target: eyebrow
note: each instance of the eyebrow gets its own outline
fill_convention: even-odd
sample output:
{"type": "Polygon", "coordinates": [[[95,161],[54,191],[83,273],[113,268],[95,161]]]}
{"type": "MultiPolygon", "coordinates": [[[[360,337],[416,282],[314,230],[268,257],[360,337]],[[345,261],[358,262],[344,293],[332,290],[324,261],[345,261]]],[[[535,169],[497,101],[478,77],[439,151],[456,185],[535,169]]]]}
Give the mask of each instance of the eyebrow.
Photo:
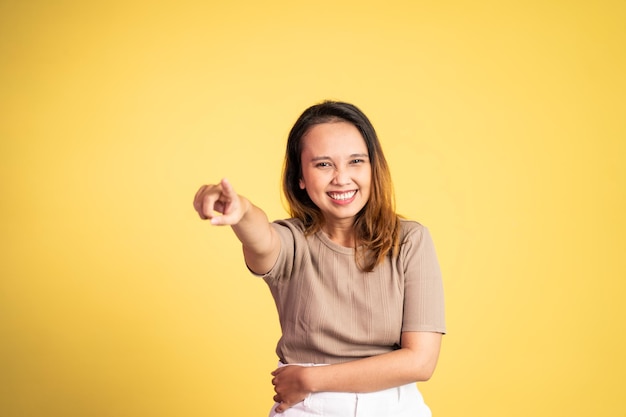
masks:
{"type": "MultiPolygon", "coordinates": [[[[311,162],[314,162],[322,160],[329,160],[333,159],[329,156],[319,156],[311,158],[311,162]]],[[[357,157],[364,158],[369,158],[369,155],[365,153],[357,153],[349,155],[349,158],[353,158],[357,157]]]]}

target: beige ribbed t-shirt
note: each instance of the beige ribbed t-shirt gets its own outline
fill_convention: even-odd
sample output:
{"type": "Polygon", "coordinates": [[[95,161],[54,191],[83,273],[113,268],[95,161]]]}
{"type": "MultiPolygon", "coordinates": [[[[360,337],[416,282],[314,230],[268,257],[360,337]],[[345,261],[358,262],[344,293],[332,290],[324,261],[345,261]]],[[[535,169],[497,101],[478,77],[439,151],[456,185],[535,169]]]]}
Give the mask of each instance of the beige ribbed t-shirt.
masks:
{"type": "Polygon", "coordinates": [[[263,278],[269,286],[277,307],[282,333],[275,352],[283,363],[307,363],[334,364],[389,352],[399,347],[401,331],[427,331],[445,333],[443,289],[440,270],[433,243],[427,228],[414,221],[401,220],[401,250],[396,258],[389,257],[372,272],[362,272],[357,268],[353,249],[341,246],[333,242],[322,231],[305,237],[302,221],[295,219],[275,221],[273,225],[281,240],[281,250],[276,264],[263,278]]]}

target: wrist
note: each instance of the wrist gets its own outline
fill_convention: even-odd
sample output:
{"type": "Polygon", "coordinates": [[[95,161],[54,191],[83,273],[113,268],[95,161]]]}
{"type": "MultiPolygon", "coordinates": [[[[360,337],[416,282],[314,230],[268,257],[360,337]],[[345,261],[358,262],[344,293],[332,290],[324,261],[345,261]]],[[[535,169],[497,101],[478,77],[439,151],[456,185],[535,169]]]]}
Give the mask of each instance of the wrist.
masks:
{"type": "Polygon", "coordinates": [[[239,205],[241,208],[241,219],[245,218],[251,211],[252,205],[252,204],[248,199],[243,196],[239,195],[237,195],[237,196],[239,200],[239,205]]]}
{"type": "Polygon", "coordinates": [[[302,384],[306,391],[310,393],[314,393],[324,391],[320,385],[321,378],[320,377],[323,366],[310,366],[304,368],[304,371],[302,375],[302,384]]]}

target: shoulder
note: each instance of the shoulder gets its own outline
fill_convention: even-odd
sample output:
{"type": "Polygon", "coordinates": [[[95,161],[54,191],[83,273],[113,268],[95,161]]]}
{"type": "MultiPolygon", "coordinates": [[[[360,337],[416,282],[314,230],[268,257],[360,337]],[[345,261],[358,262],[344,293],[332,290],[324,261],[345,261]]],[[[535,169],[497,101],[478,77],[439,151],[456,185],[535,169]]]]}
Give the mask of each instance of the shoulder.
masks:
{"type": "Polygon", "coordinates": [[[306,236],[304,223],[300,219],[294,218],[287,218],[287,219],[274,220],[271,224],[273,228],[277,233],[283,243],[292,242],[297,242],[306,241],[306,236]]]}
{"type": "Polygon", "coordinates": [[[405,219],[400,219],[400,237],[402,244],[407,240],[418,238],[425,234],[428,234],[428,230],[427,227],[417,221],[405,219]]]}
{"type": "Polygon", "coordinates": [[[290,231],[292,233],[300,234],[304,234],[305,230],[304,223],[300,219],[294,218],[290,218],[286,219],[282,219],[276,220],[272,222],[273,227],[278,230],[290,231]]]}
{"type": "Polygon", "coordinates": [[[424,250],[432,250],[434,245],[429,229],[424,225],[416,221],[401,219],[400,228],[400,253],[407,254],[412,253],[416,251],[420,252],[424,250]]]}
{"type": "Polygon", "coordinates": [[[436,260],[436,253],[433,240],[428,228],[424,225],[416,221],[407,220],[401,219],[401,230],[399,255],[400,259],[420,259],[423,261],[426,259],[436,260]]]}

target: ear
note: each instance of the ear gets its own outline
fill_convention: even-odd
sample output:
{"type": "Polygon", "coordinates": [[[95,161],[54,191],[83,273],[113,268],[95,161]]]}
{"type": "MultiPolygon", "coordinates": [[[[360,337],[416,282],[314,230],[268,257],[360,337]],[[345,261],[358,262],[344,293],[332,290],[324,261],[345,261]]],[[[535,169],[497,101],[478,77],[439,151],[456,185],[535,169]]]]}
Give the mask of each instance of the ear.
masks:
{"type": "Polygon", "coordinates": [[[306,188],[305,185],[304,180],[302,179],[299,180],[299,185],[300,189],[304,190],[306,188]]]}

